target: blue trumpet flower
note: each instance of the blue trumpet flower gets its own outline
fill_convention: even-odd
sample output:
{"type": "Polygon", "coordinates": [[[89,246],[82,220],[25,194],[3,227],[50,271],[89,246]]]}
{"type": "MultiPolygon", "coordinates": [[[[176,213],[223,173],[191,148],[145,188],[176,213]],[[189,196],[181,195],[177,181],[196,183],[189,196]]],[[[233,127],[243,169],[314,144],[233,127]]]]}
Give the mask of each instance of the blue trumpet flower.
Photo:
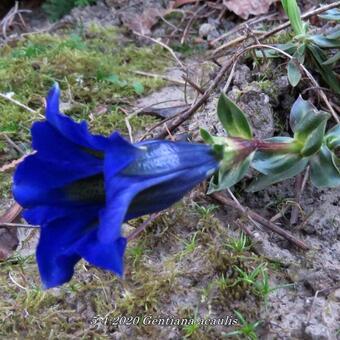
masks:
{"type": "Polygon", "coordinates": [[[116,132],[108,137],[93,135],[89,132],[86,122],[77,123],[58,111],[60,91],[57,83],[48,94],[46,108],[46,121],[34,123],[32,127],[32,145],[36,152],[28,157],[17,167],[14,177],[13,193],[16,201],[25,208],[24,217],[29,223],[40,225],[40,237],[36,253],[41,278],[45,288],[55,287],[69,281],[73,274],[75,264],[82,258],[94,265],[113,272],[121,276],[123,272],[123,258],[127,241],[121,234],[121,226],[123,222],[133,218],[165,209],[181,198],[196,185],[214,172],[218,166],[218,162],[210,146],[199,144],[154,140],[133,144],[129,143],[116,132]]]}

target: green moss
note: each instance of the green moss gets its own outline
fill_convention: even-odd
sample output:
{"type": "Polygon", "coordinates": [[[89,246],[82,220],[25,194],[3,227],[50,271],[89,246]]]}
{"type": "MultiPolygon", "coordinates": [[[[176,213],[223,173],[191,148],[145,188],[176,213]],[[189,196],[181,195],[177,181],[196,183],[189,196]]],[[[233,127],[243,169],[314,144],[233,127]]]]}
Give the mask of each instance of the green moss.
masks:
{"type": "MultiPolygon", "coordinates": [[[[120,103],[136,97],[143,89],[145,93],[162,85],[162,80],[140,77],[133,73],[136,70],[159,72],[163,70],[167,63],[162,50],[157,46],[150,48],[138,48],[130,43],[119,43],[117,31],[112,29],[106,30],[93,26],[86,38],[77,33],[73,33],[57,36],[46,34],[33,35],[22,41],[14,48],[7,47],[0,52],[0,76],[2,80],[0,87],[2,93],[13,92],[16,99],[36,109],[42,108],[42,100],[48,89],[55,80],[59,82],[63,91],[63,101],[73,106],[77,106],[77,111],[81,113],[80,118],[88,119],[90,113],[100,105],[116,106],[109,113],[110,117],[93,124],[97,131],[107,130],[105,124],[109,123],[109,128],[118,126],[122,128],[123,115],[117,113],[120,103]]],[[[30,125],[37,117],[0,99],[0,110],[4,113],[0,117],[0,132],[11,132],[18,140],[27,137],[30,125]]],[[[136,125],[141,124],[143,128],[144,121],[136,118],[132,123],[136,125]]],[[[150,122],[149,118],[146,123],[150,122]]]]}
{"type": "MultiPolygon", "coordinates": [[[[13,93],[13,98],[37,111],[33,114],[5,100],[0,98],[0,133],[6,133],[17,143],[24,143],[28,147],[30,143],[30,128],[33,122],[40,119],[43,112],[44,98],[48,90],[54,81],[59,81],[62,91],[62,110],[77,120],[86,119],[89,123],[90,128],[94,132],[109,135],[114,130],[118,130],[125,135],[129,133],[125,121],[126,115],[121,109],[137,98],[164,84],[163,80],[138,76],[133,71],[143,71],[162,72],[168,63],[164,51],[158,46],[140,48],[128,41],[122,42],[119,31],[114,28],[104,29],[93,24],[87,31],[80,27],[71,32],[66,32],[62,35],[40,34],[29,36],[13,47],[5,46],[0,52],[0,93],[13,93]],[[104,106],[105,110],[100,113],[104,106]]],[[[128,120],[134,133],[144,129],[157,120],[153,117],[147,116],[137,116],[128,120]]],[[[7,192],[8,187],[3,181],[0,187],[0,192],[7,192]]]]}

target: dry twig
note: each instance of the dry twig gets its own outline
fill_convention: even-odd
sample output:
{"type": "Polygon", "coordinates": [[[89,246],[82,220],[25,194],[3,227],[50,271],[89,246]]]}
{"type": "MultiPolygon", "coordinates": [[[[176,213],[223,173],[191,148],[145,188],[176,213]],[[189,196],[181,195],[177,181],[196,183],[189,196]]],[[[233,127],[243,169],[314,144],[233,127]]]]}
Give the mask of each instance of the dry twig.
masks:
{"type": "Polygon", "coordinates": [[[184,69],[185,69],[185,65],[180,61],[173,50],[166,44],[160,41],[149,36],[147,36],[135,31],[133,31],[133,33],[140,37],[148,39],[168,50],[173,57],[181,68],[184,69]]]}
{"type": "Polygon", "coordinates": [[[298,247],[304,250],[310,249],[305,243],[298,239],[290,233],[279,227],[273,223],[269,221],[257,213],[253,211],[248,208],[241,209],[239,205],[231,199],[230,199],[221,193],[214,193],[210,196],[216,200],[221,203],[235,208],[243,213],[246,212],[246,216],[249,216],[257,222],[268,229],[278,234],[297,246],[298,247]]]}
{"type": "Polygon", "coordinates": [[[150,215],[148,219],[135,229],[131,234],[127,236],[127,241],[131,241],[133,239],[137,237],[137,235],[138,235],[145,230],[147,226],[149,226],[152,222],[156,220],[157,218],[161,213],[156,213],[151,215],[150,215]]]}

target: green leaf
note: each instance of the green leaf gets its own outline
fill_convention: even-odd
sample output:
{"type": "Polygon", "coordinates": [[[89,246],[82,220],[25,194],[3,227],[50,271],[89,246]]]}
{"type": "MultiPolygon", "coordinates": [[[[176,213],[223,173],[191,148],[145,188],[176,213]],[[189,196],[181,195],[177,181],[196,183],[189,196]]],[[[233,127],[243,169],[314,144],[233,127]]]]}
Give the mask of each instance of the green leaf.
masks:
{"type": "Polygon", "coordinates": [[[328,131],[325,137],[325,141],[329,149],[333,151],[334,149],[334,151],[339,148],[340,148],[340,124],[338,124],[328,131]]]}
{"type": "Polygon", "coordinates": [[[205,143],[213,145],[217,144],[220,145],[225,145],[226,139],[223,137],[215,136],[211,135],[208,131],[202,128],[200,128],[200,134],[205,143]]]}
{"type": "MultiPolygon", "coordinates": [[[[331,153],[327,146],[322,146],[319,153],[313,156],[310,161],[311,167],[311,179],[314,186],[321,187],[335,187],[340,186],[340,171],[335,165],[334,159],[335,155],[331,153]]],[[[339,163],[340,161],[339,157],[338,159],[339,163]]]]}
{"type": "Polygon", "coordinates": [[[103,79],[100,79],[111,83],[118,86],[122,87],[127,85],[127,82],[120,79],[118,75],[114,74],[112,74],[110,75],[105,77],[103,76],[99,76],[103,79]]]}
{"type": "Polygon", "coordinates": [[[297,131],[296,130],[296,127],[307,114],[311,111],[316,111],[316,109],[313,104],[312,104],[308,101],[305,100],[299,95],[298,99],[295,101],[291,109],[290,116],[290,126],[293,132],[297,131]]]}
{"type": "Polygon", "coordinates": [[[220,170],[216,177],[211,180],[209,185],[208,194],[218,191],[224,190],[231,187],[241,180],[246,174],[250,166],[250,164],[254,155],[254,151],[244,160],[233,165],[228,171],[224,172],[220,170]]]}
{"type": "Polygon", "coordinates": [[[328,59],[324,62],[323,61],[322,65],[332,65],[339,61],[340,59],[340,51],[338,52],[334,55],[328,59]]]}
{"type": "Polygon", "coordinates": [[[246,139],[252,139],[252,130],[250,125],[245,115],[240,108],[223,93],[222,92],[219,99],[217,109],[218,117],[227,133],[231,137],[238,137],[246,139]]]}
{"type": "Polygon", "coordinates": [[[286,168],[286,170],[279,173],[267,175],[261,175],[258,177],[248,186],[247,191],[250,192],[255,192],[261,190],[270,185],[278,182],[295,176],[301,172],[306,166],[308,162],[308,158],[303,158],[297,159],[293,162],[290,162],[290,166],[286,168]]]}
{"type": "Polygon", "coordinates": [[[297,86],[300,81],[302,76],[300,70],[300,69],[296,61],[297,60],[291,59],[288,64],[287,68],[288,74],[288,79],[290,83],[293,87],[297,86]]]}
{"type": "MultiPolygon", "coordinates": [[[[281,173],[286,171],[298,161],[302,157],[298,154],[294,153],[277,153],[271,152],[257,151],[252,162],[251,166],[258,171],[266,175],[281,173]]],[[[289,137],[284,137],[287,138],[287,143],[291,143],[295,140],[289,137]]]]}
{"type": "Polygon", "coordinates": [[[333,34],[329,35],[325,35],[327,36],[321,35],[315,35],[309,36],[308,40],[312,41],[313,43],[322,48],[339,48],[340,46],[340,37],[336,34],[337,35],[333,34]]]}
{"type": "Polygon", "coordinates": [[[321,138],[321,142],[324,136],[325,124],[330,116],[327,112],[322,111],[318,112],[313,111],[309,111],[300,121],[295,127],[294,139],[304,145],[308,144],[309,148],[311,145],[308,143],[316,143],[315,137],[321,138]],[[320,133],[323,135],[320,137],[320,133]]]}
{"type": "Polygon", "coordinates": [[[296,1],[297,0],[281,0],[282,5],[290,21],[292,27],[296,35],[302,35],[306,33],[305,25],[303,23],[301,19],[301,13],[296,1]]]}
{"type": "MultiPolygon", "coordinates": [[[[263,58],[263,56],[264,56],[268,58],[277,58],[282,57],[282,54],[275,50],[271,49],[263,49],[261,50],[256,50],[256,57],[259,58],[263,58]]],[[[290,43],[282,44],[278,44],[272,45],[275,47],[286,52],[291,55],[292,55],[296,52],[297,48],[296,44],[292,43],[288,42],[290,43]]]]}
{"type": "Polygon", "coordinates": [[[303,156],[310,156],[316,152],[321,148],[325,132],[326,124],[330,116],[328,113],[319,113],[317,118],[323,119],[320,123],[317,128],[313,129],[308,135],[304,142],[304,145],[300,152],[303,156]],[[318,116],[323,115],[323,118],[318,116]]]}
{"type": "Polygon", "coordinates": [[[214,144],[213,138],[208,131],[202,128],[200,128],[200,134],[203,140],[208,144],[214,144]]]}
{"type": "Polygon", "coordinates": [[[334,167],[335,167],[339,174],[340,174],[340,157],[337,157],[334,152],[331,152],[332,159],[334,167]]]}
{"type": "Polygon", "coordinates": [[[324,81],[328,84],[330,88],[336,92],[338,95],[340,92],[340,83],[338,79],[336,74],[335,74],[330,66],[331,65],[323,64],[327,61],[327,57],[322,50],[317,46],[313,44],[308,44],[307,49],[318,71],[322,77],[324,81]]]}
{"type": "Polygon", "coordinates": [[[294,53],[293,56],[295,58],[299,61],[299,63],[303,64],[305,59],[306,44],[304,43],[300,45],[294,53]]]}
{"type": "Polygon", "coordinates": [[[323,139],[325,131],[326,123],[330,116],[327,112],[319,111],[308,101],[303,100],[300,95],[293,105],[291,110],[290,117],[290,126],[294,133],[294,138],[301,146],[300,153],[304,156],[309,156],[318,151],[322,144],[323,139]]]}
{"type": "Polygon", "coordinates": [[[144,91],[144,87],[142,83],[138,81],[135,81],[133,84],[134,91],[138,94],[142,94],[144,91]]]}
{"type": "Polygon", "coordinates": [[[319,17],[323,19],[336,21],[340,21],[340,9],[336,8],[332,9],[331,9],[319,15],[319,17]]]}

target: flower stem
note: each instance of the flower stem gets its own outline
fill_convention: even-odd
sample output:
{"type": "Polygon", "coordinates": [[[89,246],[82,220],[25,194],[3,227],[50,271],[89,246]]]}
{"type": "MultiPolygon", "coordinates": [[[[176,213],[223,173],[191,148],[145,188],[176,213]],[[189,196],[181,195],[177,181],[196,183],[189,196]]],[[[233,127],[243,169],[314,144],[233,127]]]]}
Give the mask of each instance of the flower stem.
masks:
{"type": "Polygon", "coordinates": [[[257,150],[261,151],[274,152],[272,153],[279,152],[287,152],[298,153],[300,149],[299,145],[296,144],[296,142],[270,142],[256,139],[250,140],[239,138],[230,138],[234,144],[238,145],[240,152],[249,154],[251,152],[257,150]]]}

